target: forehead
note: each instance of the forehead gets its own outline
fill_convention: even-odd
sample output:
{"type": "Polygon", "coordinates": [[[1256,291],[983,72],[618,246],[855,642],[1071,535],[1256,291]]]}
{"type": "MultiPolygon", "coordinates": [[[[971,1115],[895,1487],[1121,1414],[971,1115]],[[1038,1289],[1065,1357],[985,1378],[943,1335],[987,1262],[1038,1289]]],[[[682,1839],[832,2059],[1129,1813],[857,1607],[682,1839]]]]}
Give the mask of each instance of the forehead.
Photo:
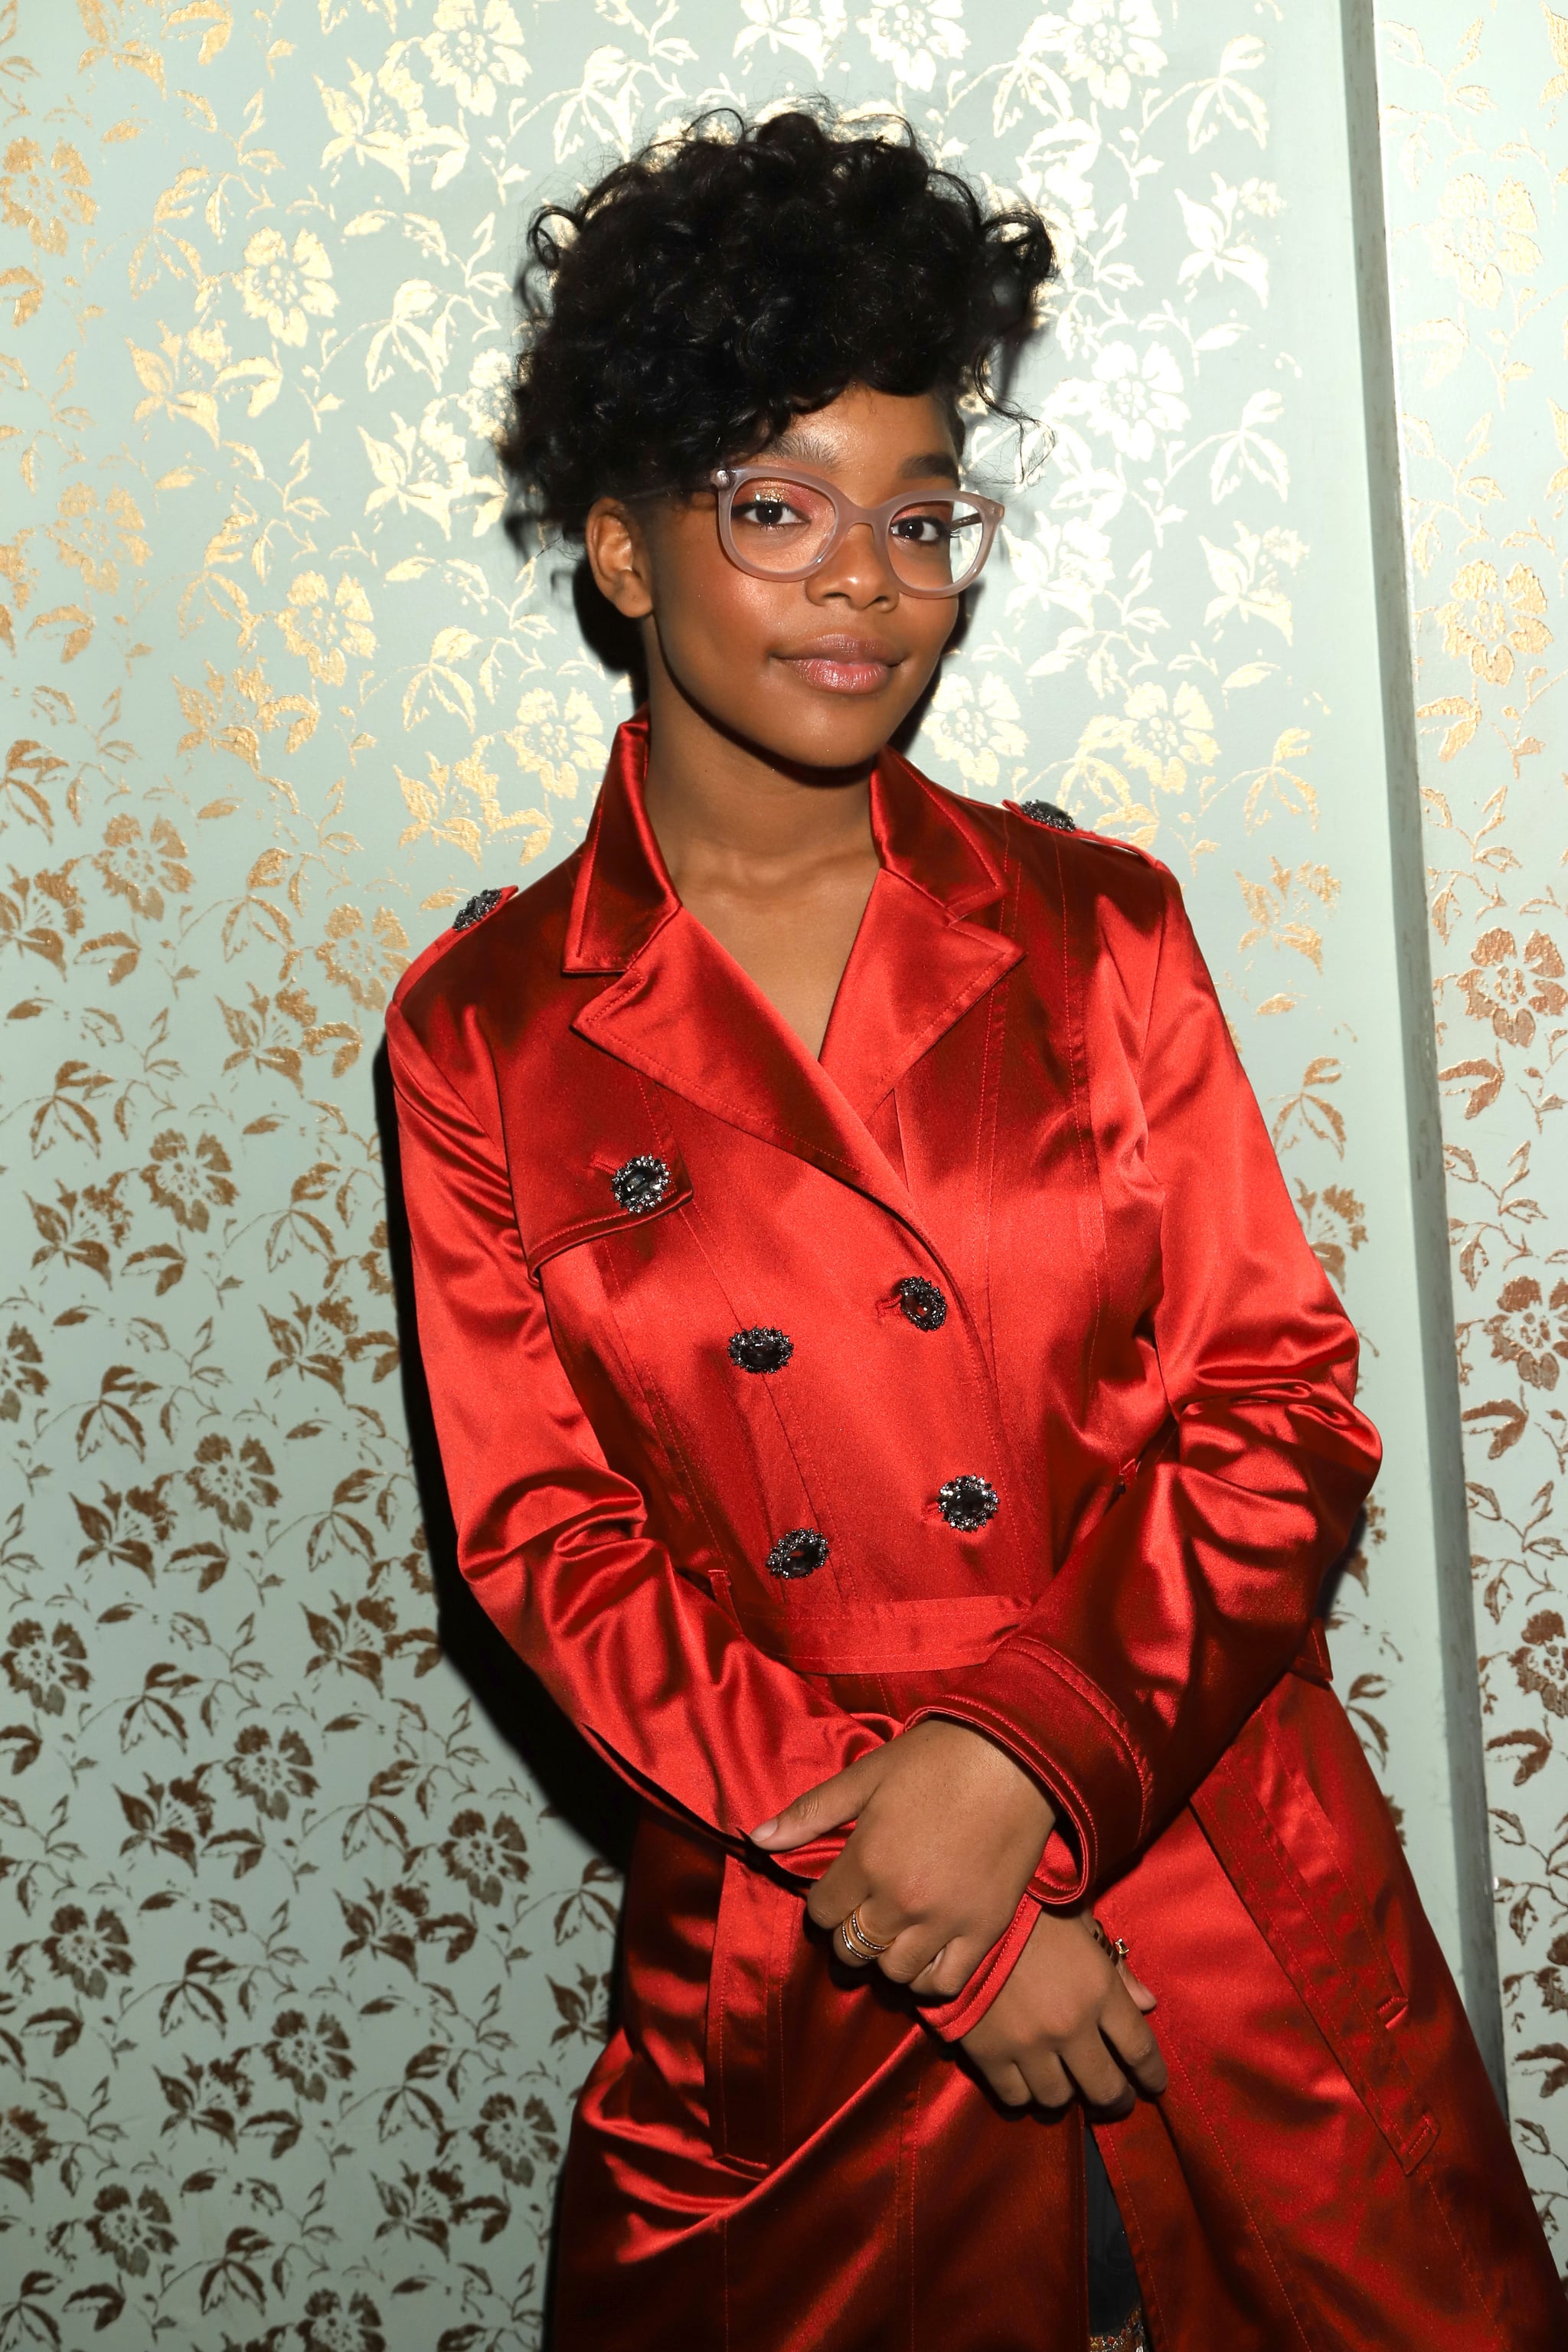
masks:
{"type": "Polygon", "coordinates": [[[767,457],[789,458],[835,477],[878,475],[895,484],[911,479],[958,479],[958,453],[947,408],[935,394],[909,396],[880,393],[857,384],[828,404],[799,415],[766,446],[767,457]]]}

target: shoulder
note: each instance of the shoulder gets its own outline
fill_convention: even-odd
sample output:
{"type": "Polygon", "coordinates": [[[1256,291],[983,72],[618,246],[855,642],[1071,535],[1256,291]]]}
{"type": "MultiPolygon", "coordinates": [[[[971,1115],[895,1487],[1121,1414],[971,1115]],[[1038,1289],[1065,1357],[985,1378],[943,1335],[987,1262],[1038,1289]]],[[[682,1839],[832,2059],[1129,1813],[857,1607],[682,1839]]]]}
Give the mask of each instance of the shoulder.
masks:
{"type": "Polygon", "coordinates": [[[562,989],[562,961],[576,872],[582,856],[579,849],[524,889],[510,887],[484,888],[456,908],[447,927],[416,956],[402,975],[389,1006],[389,1030],[405,1024],[426,1047],[451,1041],[456,1032],[515,1026],[541,1010],[550,996],[562,989]]]}
{"type": "Polygon", "coordinates": [[[933,784],[930,787],[983,844],[992,858],[1017,885],[1021,915],[1026,922],[1031,903],[1043,899],[1071,916],[1089,914],[1103,927],[1131,926],[1139,932],[1158,934],[1183,896],[1173,875],[1161,861],[1135,845],[1079,824],[1068,812],[1042,799],[996,803],[972,799],[933,784]]]}

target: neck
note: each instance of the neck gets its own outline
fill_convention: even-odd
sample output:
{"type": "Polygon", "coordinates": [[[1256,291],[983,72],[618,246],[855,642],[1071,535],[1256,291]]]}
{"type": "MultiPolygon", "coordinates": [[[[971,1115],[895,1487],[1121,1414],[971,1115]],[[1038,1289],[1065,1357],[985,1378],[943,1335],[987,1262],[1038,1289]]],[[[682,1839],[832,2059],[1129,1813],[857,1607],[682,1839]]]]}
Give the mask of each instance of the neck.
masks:
{"type": "Polygon", "coordinates": [[[870,759],[849,770],[824,770],[797,764],[722,728],[687,697],[656,656],[649,676],[649,753],[645,792],[646,813],[679,896],[708,883],[752,890],[781,886],[825,864],[874,856],[869,814],[870,759]]]}

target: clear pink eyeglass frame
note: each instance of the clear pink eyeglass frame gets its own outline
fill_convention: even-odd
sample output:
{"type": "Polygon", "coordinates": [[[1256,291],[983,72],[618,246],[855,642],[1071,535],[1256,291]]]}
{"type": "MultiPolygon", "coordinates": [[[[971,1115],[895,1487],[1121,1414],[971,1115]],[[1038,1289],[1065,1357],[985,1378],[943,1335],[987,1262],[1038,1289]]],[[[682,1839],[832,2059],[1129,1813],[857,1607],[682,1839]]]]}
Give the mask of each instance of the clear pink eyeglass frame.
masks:
{"type": "Polygon", "coordinates": [[[957,494],[979,511],[982,528],[981,542],[973,560],[962,577],[939,588],[910,585],[892,562],[889,536],[893,518],[913,506],[932,501],[932,494],[909,490],[870,508],[858,505],[828,478],[804,466],[787,464],[774,467],[760,465],[720,468],[713,477],[720,539],[727,557],[747,575],[774,581],[794,581],[807,578],[829,562],[853,529],[868,524],[879,559],[905,593],[919,597],[943,597],[960,594],[978,575],[986,562],[1005,510],[1002,504],[967,489],[957,494]],[[824,494],[834,506],[837,523],[826,545],[809,563],[787,569],[761,567],[746,560],[738,550],[732,531],[731,515],[735,496],[749,483],[759,480],[780,484],[799,481],[824,494]]]}

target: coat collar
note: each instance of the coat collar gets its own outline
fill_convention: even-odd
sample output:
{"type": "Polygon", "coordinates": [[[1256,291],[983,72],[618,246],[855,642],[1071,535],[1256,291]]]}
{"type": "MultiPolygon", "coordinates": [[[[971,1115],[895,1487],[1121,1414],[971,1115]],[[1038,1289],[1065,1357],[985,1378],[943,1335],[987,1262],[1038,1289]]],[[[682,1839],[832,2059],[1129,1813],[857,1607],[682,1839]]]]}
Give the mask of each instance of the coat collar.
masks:
{"type": "Polygon", "coordinates": [[[564,971],[614,976],[577,1013],[573,1027],[598,1046],[732,1125],[809,1160],[867,1192],[919,1226],[903,1184],[868,1133],[865,1121],[900,1077],[1020,958],[1022,950],[994,926],[1005,885],[979,836],[959,810],[895,752],[884,752],[871,778],[871,818],[879,871],[838,992],[820,1061],[811,1055],[739,966],[679,901],[645,812],[647,719],[643,711],[619,728],[577,875],[563,964],[564,971]]]}

